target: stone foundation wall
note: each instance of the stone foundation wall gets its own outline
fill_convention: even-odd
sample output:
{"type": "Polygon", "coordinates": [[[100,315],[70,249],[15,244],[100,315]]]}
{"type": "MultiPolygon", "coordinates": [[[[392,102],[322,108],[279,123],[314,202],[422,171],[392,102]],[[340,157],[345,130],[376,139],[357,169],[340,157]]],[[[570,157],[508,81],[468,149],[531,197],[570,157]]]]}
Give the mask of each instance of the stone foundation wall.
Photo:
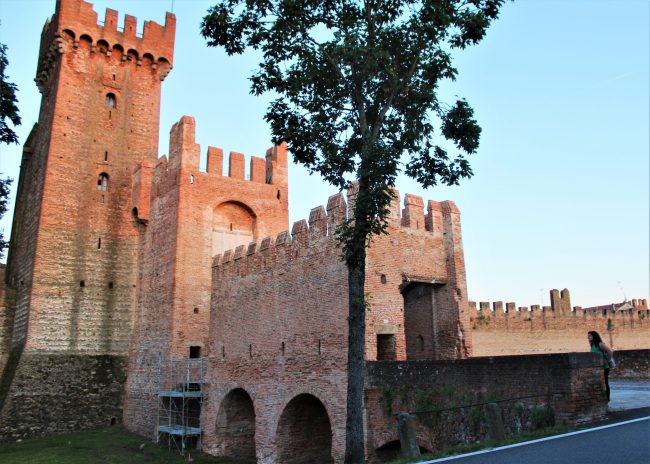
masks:
{"type": "Polygon", "coordinates": [[[13,365],[15,373],[0,415],[0,441],[10,441],[24,438],[105,426],[121,422],[121,410],[123,386],[126,373],[126,357],[120,356],[98,355],[25,354],[13,365]]]}
{"type": "Polygon", "coordinates": [[[557,355],[517,356],[466,359],[447,361],[368,362],[366,374],[367,454],[371,460],[377,461],[395,447],[399,439],[396,413],[407,412],[414,415],[419,446],[433,452],[453,445],[486,439],[490,433],[485,405],[491,402],[498,403],[507,436],[554,423],[576,424],[602,418],[606,412],[603,375],[598,358],[590,353],[570,353],[557,355]]]}

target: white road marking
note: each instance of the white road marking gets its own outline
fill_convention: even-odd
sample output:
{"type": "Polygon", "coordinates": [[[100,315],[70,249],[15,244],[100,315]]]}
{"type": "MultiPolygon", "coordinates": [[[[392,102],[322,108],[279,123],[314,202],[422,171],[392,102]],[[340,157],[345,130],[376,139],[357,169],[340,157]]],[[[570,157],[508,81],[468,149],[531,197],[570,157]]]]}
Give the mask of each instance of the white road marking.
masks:
{"type": "Polygon", "coordinates": [[[644,417],[630,420],[588,429],[537,439],[494,448],[487,449],[465,454],[451,456],[434,460],[420,462],[419,464],[431,464],[449,461],[477,455],[484,454],[516,447],[524,446],[540,442],[552,440],[585,433],[609,428],[646,420],[650,420],[650,417],[644,417]]]}

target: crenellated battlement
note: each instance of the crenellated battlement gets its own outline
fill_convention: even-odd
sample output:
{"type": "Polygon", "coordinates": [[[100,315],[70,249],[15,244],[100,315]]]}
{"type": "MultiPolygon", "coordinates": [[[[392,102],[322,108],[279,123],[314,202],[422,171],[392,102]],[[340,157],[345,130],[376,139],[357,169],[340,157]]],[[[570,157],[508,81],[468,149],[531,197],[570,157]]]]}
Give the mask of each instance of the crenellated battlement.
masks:
{"type": "Polygon", "coordinates": [[[245,157],[243,153],[231,151],[227,158],[228,172],[224,175],[223,168],[224,154],[221,148],[209,146],[207,150],[207,162],[205,171],[199,170],[201,146],[195,142],[195,133],[196,123],[194,118],[190,116],[183,116],[178,122],[173,125],[170,134],[170,154],[169,158],[170,168],[192,171],[195,178],[227,178],[264,184],[277,185],[286,185],[287,179],[287,153],[286,144],[280,144],[268,150],[264,158],[254,156],[250,157],[249,166],[249,176],[245,176],[245,157]]]}
{"type": "Polygon", "coordinates": [[[167,13],[164,26],[152,21],[145,21],[142,35],[137,34],[137,18],[126,14],[123,26],[118,25],[118,11],[107,8],[103,22],[99,20],[92,4],[82,0],[58,0],[55,13],[51,19],[45,23],[42,33],[38,70],[35,80],[42,94],[47,91],[47,84],[51,78],[53,65],[59,55],[73,51],[85,51],[92,55],[104,56],[109,60],[114,60],[125,65],[131,64],[137,67],[146,67],[157,73],[161,81],[165,79],[172,67],[176,24],[176,19],[173,13],[167,13]]]}
{"type": "MultiPolygon", "coordinates": [[[[275,237],[266,237],[258,241],[254,241],[247,245],[242,245],[213,257],[213,267],[226,266],[248,259],[254,260],[261,259],[265,266],[273,266],[273,256],[286,255],[291,259],[311,252],[314,245],[325,240],[334,240],[336,227],[344,221],[351,218],[351,209],[358,191],[358,186],[354,182],[345,194],[341,193],[329,196],[326,207],[319,205],[311,210],[308,221],[304,219],[294,222],[290,231],[282,231],[275,237]]],[[[418,196],[406,194],[404,200],[404,208],[400,214],[400,196],[398,191],[394,189],[395,197],[390,208],[391,213],[388,219],[391,224],[412,233],[421,233],[438,237],[443,236],[442,225],[444,220],[460,213],[453,201],[427,201],[427,215],[424,214],[424,200],[418,196]]]]}
{"type": "Polygon", "coordinates": [[[568,289],[560,291],[553,288],[550,292],[551,300],[551,306],[532,305],[528,306],[517,306],[515,302],[496,301],[492,302],[469,302],[470,308],[470,316],[472,320],[498,319],[505,318],[520,318],[529,320],[533,318],[546,317],[574,319],[578,317],[595,320],[630,317],[644,319],[650,316],[646,299],[634,299],[628,302],[620,303],[614,303],[595,307],[585,308],[578,306],[571,307],[568,289]]]}
{"type": "MultiPolygon", "coordinates": [[[[200,145],[195,142],[195,119],[190,116],[183,116],[170,130],[169,156],[163,155],[154,163],[140,163],[134,170],[134,188],[145,192],[140,186],[140,178],[152,181],[152,193],[155,198],[182,184],[200,189],[207,186],[222,185],[228,182],[237,182],[240,188],[246,188],[246,182],[262,186],[267,185],[272,191],[273,197],[286,203],[288,193],[287,144],[278,145],[267,150],[264,158],[254,156],[250,157],[249,176],[245,176],[245,155],[234,151],[229,153],[227,161],[228,170],[225,174],[223,168],[224,154],[221,148],[209,146],[207,150],[207,162],[205,171],[200,169],[200,145]],[[151,170],[151,175],[143,174],[151,170]]],[[[134,202],[144,202],[138,195],[135,190],[134,191],[134,202]]],[[[140,210],[140,206],[133,204],[140,210]]]]}
{"type": "Polygon", "coordinates": [[[495,301],[491,302],[469,302],[469,312],[475,356],[494,356],[522,354],[587,351],[589,346],[586,339],[587,331],[596,330],[611,348],[616,350],[627,349],[637,349],[645,347],[650,336],[650,313],[645,299],[640,299],[629,302],[586,308],[578,306],[571,307],[568,290],[559,291],[555,289],[550,291],[551,299],[551,306],[532,305],[528,306],[518,306],[513,302],[495,301]]]}

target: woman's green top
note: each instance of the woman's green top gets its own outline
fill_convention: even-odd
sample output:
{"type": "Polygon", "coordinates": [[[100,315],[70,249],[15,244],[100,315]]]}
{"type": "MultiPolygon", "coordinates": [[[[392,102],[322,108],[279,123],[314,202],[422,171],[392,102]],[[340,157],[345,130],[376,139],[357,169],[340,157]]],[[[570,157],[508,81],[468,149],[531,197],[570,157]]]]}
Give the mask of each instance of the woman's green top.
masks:
{"type": "Polygon", "coordinates": [[[611,368],[610,367],[606,353],[597,346],[595,345],[591,345],[591,352],[597,353],[599,352],[602,354],[603,358],[603,368],[607,369],[611,368]]]}

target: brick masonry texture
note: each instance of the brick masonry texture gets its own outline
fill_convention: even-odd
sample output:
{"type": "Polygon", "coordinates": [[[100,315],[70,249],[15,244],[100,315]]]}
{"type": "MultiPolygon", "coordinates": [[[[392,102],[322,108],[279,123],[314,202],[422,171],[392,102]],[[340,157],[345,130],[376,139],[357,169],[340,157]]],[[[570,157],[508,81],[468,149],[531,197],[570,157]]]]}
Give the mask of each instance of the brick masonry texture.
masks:
{"type": "Polygon", "coordinates": [[[150,191],[150,198],[140,195],[137,217],[139,222],[146,225],[142,238],[137,312],[126,392],[125,424],[145,436],[152,436],[155,430],[157,392],[163,387],[161,382],[170,359],[188,356],[190,346],[200,347],[203,357],[209,353],[208,332],[210,309],[211,263],[214,252],[224,252],[224,244],[237,245],[288,229],[287,149],[282,145],[270,149],[264,159],[253,157],[251,161],[251,180],[243,179],[243,154],[230,153],[230,175],[224,176],[221,170],[223,155],[220,149],[209,147],[207,172],[199,171],[200,147],[194,142],[195,124],[193,117],[185,116],[171,129],[169,162],[164,156],[155,166],[147,162],[135,169],[141,179],[151,179],[150,187],[145,183],[135,184],[134,191],[150,191]]]}
{"type": "Polygon", "coordinates": [[[414,414],[419,446],[433,452],[460,443],[470,443],[488,438],[488,429],[484,406],[486,402],[495,402],[500,405],[507,436],[533,429],[536,417],[543,411],[554,417],[556,423],[575,424],[604,417],[606,410],[603,388],[603,376],[599,358],[591,353],[479,358],[443,361],[368,362],[366,374],[367,446],[372,461],[381,460],[399,438],[396,425],[398,412],[406,412],[414,414]]]}
{"type": "MultiPolygon", "coordinates": [[[[107,10],[103,25],[99,25],[91,4],[80,0],[60,0],[53,18],[43,28],[36,82],[43,96],[39,119],[24,146],[6,278],[7,286],[15,293],[10,348],[2,375],[0,394],[3,420],[11,420],[12,411],[22,410],[20,430],[46,431],[73,429],[72,419],[44,428],[36,414],[25,414],[17,400],[37,410],[52,411],[51,420],[62,417],[57,411],[78,411],[78,397],[53,388],[44,395],[38,381],[49,377],[31,375],[33,365],[43,370],[47,356],[58,354],[68,356],[69,362],[56,361],[57,375],[68,376],[83,384],[84,378],[90,387],[95,382],[74,357],[83,354],[90,357],[108,356],[123,360],[129,350],[137,289],[137,263],[140,229],[131,212],[132,171],[139,161],[156,161],[161,83],[171,68],[175,29],[175,16],[168,13],[165,26],[146,22],[143,37],[136,37],[136,19],[127,15],[123,30],[117,29],[117,11],[107,10]]],[[[101,389],[94,393],[98,404],[105,400],[107,408],[120,409],[121,397],[101,389]]],[[[80,415],[77,426],[86,428],[90,422],[80,415]]],[[[13,436],[4,434],[5,428],[0,433],[0,439],[13,436]]]]}
{"type": "MultiPolygon", "coordinates": [[[[342,462],[345,439],[348,292],[347,273],[334,233],[354,202],[357,187],[333,196],[288,230],[288,147],[278,144],[263,155],[250,157],[247,171],[245,154],[207,147],[207,170],[199,170],[200,147],[195,141],[195,120],[185,115],[171,128],[169,155],[158,158],[160,88],[173,63],[175,16],[168,12],[164,26],[146,21],[142,38],[136,35],[136,18],[126,15],[123,27],[117,25],[118,12],[108,9],[101,26],[91,4],[81,0],[58,0],[54,17],[44,26],[36,80],[42,95],[39,121],[25,142],[7,267],[0,270],[5,285],[0,290],[0,441],[106,425],[122,420],[130,430],[155,439],[158,391],[172,389],[170,364],[193,353],[208,361],[206,400],[202,411],[203,447],[210,453],[257,460],[261,463],[342,462]]],[[[460,214],[453,201],[429,201],[396,191],[386,235],[373,237],[366,261],[366,358],[367,362],[366,429],[369,456],[376,461],[393,449],[397,431],[391,411],[447,406],[453,402],[532,397],[502,406],[509,433],[527,428],[541,408],[551,408],[557,419],[573,423],[600,417],[604,411],[602,373],[590,355],[527,356],[471,359],[472,354],[518,354],[524,346],[586,351],[586,321],[612,338],[616,347],[637,348],[635,339],[648,333],[647,303],[641,299],[627,312],[608,313],[600,308],[572,311],[567,291],[552,293],[553,308],[523,313],[510,303],[491,314],[468,303],[460,214]],[[579,346],[549,343],[555,339],[575,338],[579,334],[579,346]]],[[[432,429],[431,418],[418,419],[418,436],[424,448],[482,438],[486,432],[481,408],[460,414],[443,412],[432,429]]],[[[628,353],[619,358],[626,370],[648,370],[642,354],[628,353]]]]}
{"type": "MultiPolygon", "coordinates": [[[[292,462],[287,456],[305,457],[301,452],[307,428],[296,426],[294,402],[304,402],[303,410],[325,411],[316,422],[318,431],[331,430],[331,443],[316,439],[325,449],[319,450],[336,462],[343,460],[345,437],[347,338],[347,272],[332,232],[347,215],[347,204],[341,193],[330,198],[326,206],[312,209],[309,220],[294,223],[291,235],[287,232],[227,251],[214,259],[212,289],[212,314],[210,326],[209,402],[203,412],[204,446],[208,452],[218,455],[232,454],[235,447],[233,430],[242,426],[241,421],[227,418],[243,416],[229,411],[251,410],[245,428],[256,431],[249,441],[255,449],[258,462],[292,462]],[[236,407],[234,397],[241,398],[236,407]]],[[[374,237],[368,251],[366,293],[369,304],[367,313],[366,358],[391,360],[426,359],[454,360],[466,357],[471,351],[459,212],[452,202],[429,202],[425,216],[422,198],[405,195],[404,210],[400,211],[399,193],[395,192],[387,235],[374,237]]],[[[367,423],[367,435],[376,425],[370,419],[367,423]]],[[[348,194],[348,204],[354,201],[354,187],[348,194]]],[[[372,415],[372,405],[365,412],[372,415]]]]}
{"type": "Polygon", "coordinates": [[[119,422],[122,414],[121,408],[124,382],[126,375],[126,356],[102,355],[39,354],[23,353],[14,376],[11,391],[0,416],[0,435],[5,441],[74,431],[83,428],[95,428],[108,426],[119,422]]]}

